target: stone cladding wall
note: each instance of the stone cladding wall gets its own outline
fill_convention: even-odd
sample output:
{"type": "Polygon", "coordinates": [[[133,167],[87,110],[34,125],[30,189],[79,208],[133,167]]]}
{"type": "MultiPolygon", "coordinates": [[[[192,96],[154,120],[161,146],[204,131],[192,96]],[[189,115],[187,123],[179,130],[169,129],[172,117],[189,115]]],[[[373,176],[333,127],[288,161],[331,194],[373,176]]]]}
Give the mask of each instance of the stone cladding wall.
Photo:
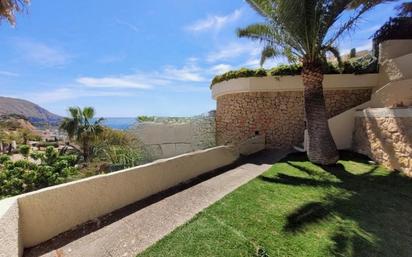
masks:
{"type": "Polygon", "coordinates": [[[353,150],[357,152],[368,156],[372,159],[390,169],[402,171],[404,173],[408,176],[412,177],[412,117],[356,117],[355,124],[355,128],[353,140],[353,150]]]}
{"type": "MultiPolygon", "coordinates": [[[[257,135],[265,135],[267,148],[286,149],[303,142],[304,127],[303,96],[303,91],[287,91],[283,92],[249,92],[224,95],[217,98],[216,123],[216,136],[218,144],[240,143],[257,135]]],[[[325,91],[326,105],[330,118],[358,105],[370,100],[371,93],[371,89],[358,89],[354,90],[330,90],[325,91]]]]}

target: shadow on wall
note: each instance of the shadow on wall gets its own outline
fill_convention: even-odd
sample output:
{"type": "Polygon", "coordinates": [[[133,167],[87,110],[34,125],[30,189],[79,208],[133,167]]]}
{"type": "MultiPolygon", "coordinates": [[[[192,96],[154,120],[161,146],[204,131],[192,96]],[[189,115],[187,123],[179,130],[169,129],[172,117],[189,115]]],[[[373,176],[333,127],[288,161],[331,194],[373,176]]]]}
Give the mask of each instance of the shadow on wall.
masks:
{"type": "MultiPolygon", "coordinates": [[[[411,216],[412,208],[410,201],[412,197],[411,180],[396,172],[383,175],[377,171],[377,166],[371,168],[368,172],[360,174],[354,174],[347,171],[344,166],[340,164],[333,167],[322,167],[326,172],[334,176],[336,180],[325,179],[319,178],[319,174],[313,174],[313,171],[300,164],[301,161],[308,161],[304,157],[296,155],[289,164],[301,172],[313,177],[314,179],[280,174],[273,178],[261,177],[266,182],[286,184],[292,186],[308,187],[335,188],[339,190],[332,190],[320,201],[307,202],[287,215],[286,223],[283,228],[284,232],[298,235],[303,234],[313,229],[312,225],[324,222],[333,219],[337,224],[330,238],[333,243],[330,249],[330,256],[353,256],[357,257],[378,256],[389,256],[406,257],[412,256],[412,220],[411,216]]],[[[342,154],[343,159],[354,160],[353,154],[342,154]]]]}
{"type": "Polygon", "coordinates": [[[386,118],[366,117],[358,118],[356,120],[356,127],[354,141],[354,149],[359,152],[366,155],[390,169],[400,170],[411,176],[412,169],[410,161],[411,151],[412,146],[411,142],[412,134],[412,119],[409,120],[405,118],[386,118]]]}

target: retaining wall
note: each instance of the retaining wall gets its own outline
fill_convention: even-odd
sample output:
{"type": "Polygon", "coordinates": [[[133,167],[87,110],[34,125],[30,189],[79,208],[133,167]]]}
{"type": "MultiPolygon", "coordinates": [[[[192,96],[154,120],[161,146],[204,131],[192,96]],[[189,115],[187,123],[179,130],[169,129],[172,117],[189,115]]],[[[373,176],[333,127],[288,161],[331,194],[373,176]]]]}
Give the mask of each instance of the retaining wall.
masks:
{"type": "Polygon", "coordinates": [[[8,257],[20,255],[22,247],[32,247],[74,227],[162,191],[210,171],[230,164],[238,159],[239,153],[237,149],[227,146],[222,146],[191,153],[168,159],[159,160],[149,164],[105,175],[98,176],[49,188],[19,196],[15,200],[15,205],[9,203],[10,199],[0,201],[0,225],[6,224],[0,228],[0,242],[0,253],[8,257]]]}
{"type": "Polygon", "coordinates": [[[382,164],[388,168],[401,171],[412,178],[412,108],[401,109],[379,108],[367,109],[356,113],[354,134],[353,141],[353,150],[366,155],[377,162],[382,164]]]}
{"type": "MultiPolygon", "coordinates": [[[[287,149],[302,142],[304,133],[304,122],[303,91],[283,91],[281,92],[249,92],[228,94],[222,95],[217,98],[216,125],[217,144],[238,143],[258,135],[265,135],[265,140],[268,148],[287,149]]],[[[371,89],[365,88],[363,89],[333,90],[325,90],[325,96],[326,106],[330,117],[334,116],[344,111],[370,100],[371,89]]]]}
{"type": "Polygon", "coordinates": [[[145,146],[152,158],[156,159],[173,157],[178,155],[208,148],[216,146],[215,125],[215,116],[203,116],[201,117],[189,119],[182,123],[142,122],[129,131],[140,139],[145,146]]]}

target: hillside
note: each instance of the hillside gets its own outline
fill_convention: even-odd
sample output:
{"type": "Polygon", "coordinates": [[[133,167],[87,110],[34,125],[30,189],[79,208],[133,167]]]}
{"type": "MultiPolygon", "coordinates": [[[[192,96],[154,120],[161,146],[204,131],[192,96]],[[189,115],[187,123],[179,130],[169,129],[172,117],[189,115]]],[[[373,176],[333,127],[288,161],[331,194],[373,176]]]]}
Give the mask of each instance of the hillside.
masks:
{"type": "Polygon", "coordinates": [[[27,118],[31,123],[36,124],[42,124],[47,123],[51,125],[56,125],[61,121],[62,117],[52,113],[41,107],[31,102],[25,100],[13,98],[5,97],[0,97],[0,115],[10,115],[14,114],[21,115],[27,118]]]}

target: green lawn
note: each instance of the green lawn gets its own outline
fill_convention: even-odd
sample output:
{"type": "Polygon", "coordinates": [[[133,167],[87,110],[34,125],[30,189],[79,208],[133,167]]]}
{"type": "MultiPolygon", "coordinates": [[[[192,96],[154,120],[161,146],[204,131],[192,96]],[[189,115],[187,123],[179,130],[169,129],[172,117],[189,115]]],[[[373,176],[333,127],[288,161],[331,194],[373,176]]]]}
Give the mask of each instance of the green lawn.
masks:
{"type": "Polygon", "coordinates": [[[239,256],[355,256],[363,257],[372,256],[386,256],[391,257],[412,256],[412,181],[396,173],[391,173],[379,166],[369,164],[367,160],[350,153],[342,153],[342,159],[336,167],[322,168],[312,164],[301,154],[290,155],[259,177],[245,185],[202,212],[188,223],[179,228],[139,256],[173,257],[188,256],[220,256],[224,257],[239,256]]]}

